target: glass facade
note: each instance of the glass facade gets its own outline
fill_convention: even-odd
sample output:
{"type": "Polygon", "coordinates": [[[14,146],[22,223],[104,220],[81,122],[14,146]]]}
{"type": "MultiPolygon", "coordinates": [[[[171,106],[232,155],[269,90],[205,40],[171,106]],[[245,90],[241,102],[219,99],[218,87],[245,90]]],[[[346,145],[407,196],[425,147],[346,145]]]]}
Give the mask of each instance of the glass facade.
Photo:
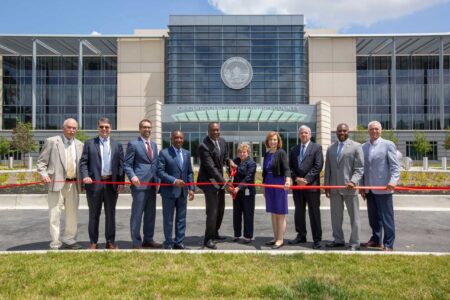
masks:
{"type": "MultiPolygon", "coordinates": [[[[441,129],[440,116],[440,104],[439,65],[439,56],[396,56],[396,76],[397,120],[396,129],[405,130],[427,129],[434,130],[441,129]]],[[[357,56],[357,104],[358,124],[362,126],[373,120],[379,120],[384,128],[393,129],[391,122],[391,56],[357,56]]],[[[449,56],[444,56],[444,129],[450,125],[450,79],[449,56]]]]}
{"type": "Polygon", "coordinates": [[[265,26],[258,25],[252,26],[235,25],[203,26],[169,26],[170,30],[167,46],[166,74],[167,78],[166,93],[166,104],[209,104],[213,103],[222,104],[230,103],[261,104],[306,104],[305,93],[304,46],[304,29],[302,25],[265,26]],[[247,87],[239,90],[230,89],[222,82],[220,73],[222,64],[231,57],[241,57],[249,61],[253,69],[253,79],[247,87]]]}
{"type": "MultiPolygon", "coordinates": [[[[78,120],[78,57],[64,56],[37,56],[36,85],[36,129],[59,129],[65,118],[72,117],[78,120]]],[[[113,129],[116,125],[117,95],[117,57],[97,56],[93,57],[83,57],[83,113],[83,129],[95,129],[99,117],[107,117],[113,122],[113,129]]],[[[13,129],[16,125],[16,119],[26,122],[32,122],[32,56],[3,56],[3,129],[13,129]]]]}

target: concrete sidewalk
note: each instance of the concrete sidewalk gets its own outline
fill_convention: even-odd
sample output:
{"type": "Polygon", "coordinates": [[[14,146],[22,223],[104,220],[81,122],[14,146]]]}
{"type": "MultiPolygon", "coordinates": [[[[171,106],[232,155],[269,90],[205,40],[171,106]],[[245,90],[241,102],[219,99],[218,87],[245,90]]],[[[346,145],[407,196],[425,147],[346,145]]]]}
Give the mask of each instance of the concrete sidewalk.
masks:
{"type": "MultiPolygon", "coordinates": [[[[450,211],[450,195],[422,195],[417,194],[413,195],[394,195],[394,206],[395,210],[428,211],[450,211]]],[[[0,210],[33,209],[48,209],[47,198],[47,194],[0,194],[0,210]]],[[[195,195],[194,201],[188,202],[188,209],[204,209],[205,202],[203,192],[195,195]]],[[[117,209],[130,209],[132,200],[131,194],[121,194],[118,200],[117,209]]],[[[261,209],[265,209],[265,201],[263,195],[258,194],[256,198],[256,208],[261,209]]],[[[321,209],[325,210],[329,209],[329,200],[322,194],[321,201],[321,209]]],[[[86,198],[86,194],[80,195],[80,209],[88,209],[86,198]]],[[[226,197],[226,205],[227,209],[232,209],[232,199],[228,194],[226,197]]],[[[361,210],[366,210],[366,202],[360,199],[360,206],[361,210]]],[[[157,203],[157,207],[161,210],[161,198],[158,194],[157,203]]],[[[293,210],[293,204],[292,195],[289,195],[289,205],[293,210]]]]}

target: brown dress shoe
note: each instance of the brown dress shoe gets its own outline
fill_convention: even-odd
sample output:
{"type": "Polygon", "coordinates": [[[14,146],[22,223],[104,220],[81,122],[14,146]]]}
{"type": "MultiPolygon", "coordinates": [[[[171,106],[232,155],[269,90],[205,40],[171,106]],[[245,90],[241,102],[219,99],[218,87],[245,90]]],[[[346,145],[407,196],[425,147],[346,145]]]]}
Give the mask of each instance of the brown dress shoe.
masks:
{"type": "Polygon", "coordinates": [[[118,249],[118,246],[116,244],[109,242],[105,244],[107,245],[106,246],[105,248],[110,250],[114,250],[118,249]]]}
{"type": "Polygon", "coordinates": [[[162,248],[162,244],[156,242],[152,240],[153,241],[144,241],[142,244],[142,248],[149,249],[160,249],[162,248]]]}
{"type": "Polygon", "coordinates": [[[142,246],[140,245],[134,245],[133,244],[132,249],[142,249],[142,246]]]}
{"type": "Polygon", "coordinates": [[[94,250],[98,249],[98,245],[95,243],[90,243],[90,246],[89,244],[88,249],[93,250],[94,250]]]}
{"type": "Polygon", "coordinates": [[[367,243],[361,243],[360,246],[364,248],[372,248],[383,249],[383,245],[381,244],[376,243],[372,241],[368,241],[367,243]]]}

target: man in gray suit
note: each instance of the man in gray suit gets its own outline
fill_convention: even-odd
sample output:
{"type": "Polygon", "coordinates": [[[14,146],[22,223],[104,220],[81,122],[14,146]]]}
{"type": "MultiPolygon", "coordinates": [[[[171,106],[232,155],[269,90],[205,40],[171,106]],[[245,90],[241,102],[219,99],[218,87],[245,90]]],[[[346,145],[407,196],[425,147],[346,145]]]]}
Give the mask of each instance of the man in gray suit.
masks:
{"type": "Polygon", "coordinates": [[[354,251],[359,249],[360,245],[359,237],[360,225],[358,192],[355,188],[359,183],[363,175],[364,163],[364,159],[362,149],[360,144],[348,138],[349,132],[348,124],[342,123],[337,126],[336,133],[338,140],[328,148],[326,156],[325,171],[325,186],[346,186],[346,189],[326,189],[326,196],[330,199],[330,209],[334,241],[327,243],[326,247],[332,248],[345,246],[344,234],[342,228],[343,218],[344,202],[348,211],[351,223],[350,250],[354,251]]]}
{"type": "Polygon", "coordinates": [[[69,118],[64,121],[63,126],[63,134],[46,139],[44,146],[37,162],[37,170],[41,177],[42,181],[48,184],[48,198],[50,225],[50,233],[52,240],[50,244],[50,248],[55,250],[60,248],[73,249],[81,249],[82,247],[76,242],[77,232],[77,213],[79,204],[80,180],[79,162],[83,148],[83,143],[74,138],[77,131],[78,125],[76,120],[69,118]],[[60,219],[63,206],[65,210],[65,230],[60,239],[60,219]]]}
{"type": "Polygon", "coordinates": [[[379,186],[386,187],[386,190],[360,190],[360,194],[367,200],[367,207],[370,227],[372,228],[372,236],[368,242],[360,245],[366,247],[383,249],[385,251],[392,251],[395,238],[395,229],[393,203],[392,194],[400,176],[400,167],[396,148],[393,142],[381,138],[382,127],[378,121],[371,121],[368,125],[370,140],[362,145],[365,163],[362,184],[365,186],[379,186]],[[384,230],[383,246],[381,243],[383,228],[384,230]]]}

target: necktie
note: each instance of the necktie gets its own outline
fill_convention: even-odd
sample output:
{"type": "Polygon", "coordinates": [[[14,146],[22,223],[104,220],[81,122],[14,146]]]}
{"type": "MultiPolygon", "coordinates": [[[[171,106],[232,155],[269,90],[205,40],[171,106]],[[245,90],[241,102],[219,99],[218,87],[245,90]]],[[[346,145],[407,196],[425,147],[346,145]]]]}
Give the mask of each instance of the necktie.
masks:
{"type": "Polygon", "coordinates": [[[304,154],[305,146],[303,143],[301,146],[300,156],[299,154],[299,159],[298,164],[300,169],[300,166],[302,162],[304,159],[304,154]]]}
{"type": "Polygon", "coordinates": [[[103,164],[102,173],[105,174],[105,175],[110,173],[110,154],[108,141],[106,138],[102,140],[103,150],[103,164]]]}
{"type": "Polygon", "coordinates": [[[342,153],[343,144],[341,141],[338,146],[337,153],[337,160],[340,161],[342,153]]]}
{"type": "Polygon", "coordinates": [[[67,146],[67,174],[67,178],[71,178],[71,179],[76,177],[73,159],[72,148],[72,142],[70,141],[68,141],[67,146]]]}
{"type": "Polygon", "coordinates": [[[181,149],[180,149],[178,150],[177,151],[178,154],[179,166],[181,170],[183,166],[183,157],[181,149]]]}
{"type": "Polygon", "coordinates": [[[152,151],[151,146],[149,142],[145,142],[146,146],[147,144],[147,149],[148,155],[151,161],[152,159],[152,151]]]}
{"type": "Polygon", "coordinates": [[[220,148],[218,140],[217,141],[216,139],[215,144],[218,150],[219,156],[220,154],[220,148]]]}

